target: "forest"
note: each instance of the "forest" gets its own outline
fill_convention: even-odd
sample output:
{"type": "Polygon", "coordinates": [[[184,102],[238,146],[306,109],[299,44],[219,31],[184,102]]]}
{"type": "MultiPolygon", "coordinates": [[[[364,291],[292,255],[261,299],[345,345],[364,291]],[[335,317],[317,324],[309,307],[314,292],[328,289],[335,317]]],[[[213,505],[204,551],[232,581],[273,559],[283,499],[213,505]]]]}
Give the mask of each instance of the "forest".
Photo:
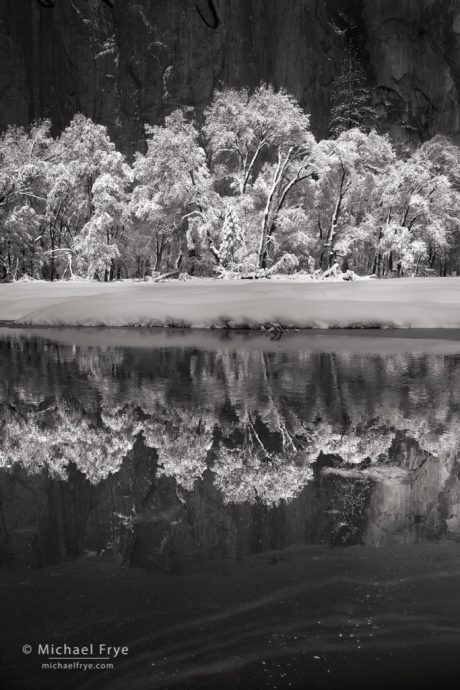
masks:
{"type": "Polygon", "coordinates": [[[145,125],[146,147],[129,162],[110,139],[105,127],[78,113],[60,135],[52,137],[50,121],[39,121],[26,128],[11,126],[0,136],[0,280],[115,279],[203,276],[220,277],[265,277],[277,273],[310,275],[316,279],[333,273],[352,278],[356,275],[383,277],[455,275],[459,267],[460,149],[442,134],[417,145],[394,143],[387,133],[382,133],[363,85],[342,73],[337,79],[331,111],[330,138],[316,141],[310,129],[309,117],[291,95],[264,83],[253,90],[226,88],[216,92],[210,105],[201,113],[186,107],[174,110],[161,125],[145,125]]]}

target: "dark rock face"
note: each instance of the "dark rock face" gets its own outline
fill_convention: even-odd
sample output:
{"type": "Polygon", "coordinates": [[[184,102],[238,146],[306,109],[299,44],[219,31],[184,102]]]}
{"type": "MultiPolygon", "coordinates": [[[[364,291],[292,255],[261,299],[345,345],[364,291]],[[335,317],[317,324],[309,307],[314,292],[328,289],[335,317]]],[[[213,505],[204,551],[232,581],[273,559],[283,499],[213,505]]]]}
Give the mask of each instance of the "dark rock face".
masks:
{"type": "Polygon", "coordinates": [[[380,103],[392,130],[406,130],[425,139],[438,132],[456,136],[460,133],[459,110],[460,84],[460,2],[456,0],[365,0],[363,11],[367,33],[367,45],[380,103]]]}
{"type": "Polygon", "coordinates": [[[330,85],[342,56],[346,33],[353,36],[369,69],[370,82],[376,85],[379,108],[390,130],[399,138],[426,138],[438,132],[456,135],[460,132],[460,0],[124,0],[3,0],[0,9],[0,127],[10,123],[25,124],[38,117],[50,117],[57,133],[78,110],[107,126],[117,142],[128,154],[142,145],[144,123],[155,123],[178,105],[205,107],[214,88],[223,84],[252,86],[263,80],[288,89],[311,114],[312,128],[317,136],[327,135],[330,85]]]}

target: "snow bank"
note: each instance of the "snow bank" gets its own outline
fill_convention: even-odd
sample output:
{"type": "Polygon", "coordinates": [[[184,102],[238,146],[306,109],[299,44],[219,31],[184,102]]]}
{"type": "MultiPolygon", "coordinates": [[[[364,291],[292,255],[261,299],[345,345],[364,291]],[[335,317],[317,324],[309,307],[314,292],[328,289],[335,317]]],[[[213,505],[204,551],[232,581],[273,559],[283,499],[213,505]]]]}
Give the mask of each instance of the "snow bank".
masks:
{"type": "Polygon", "coordinates": [[[163,283],[148,283],[124,282],[111,284],[71,282],[47,283],[19,283],[0,286],[0,320],[22,325],[87,326],[169,326],[204,328],[220,327],[235,328],[258,328],[263,324],[278,322],[282,328],[318,328],[322,329],[360,327],[375,328],[460,328],[460,278],[417,278],[374,281],[341,282],[255,281],[229,281],[209,280],[163,283]]]}

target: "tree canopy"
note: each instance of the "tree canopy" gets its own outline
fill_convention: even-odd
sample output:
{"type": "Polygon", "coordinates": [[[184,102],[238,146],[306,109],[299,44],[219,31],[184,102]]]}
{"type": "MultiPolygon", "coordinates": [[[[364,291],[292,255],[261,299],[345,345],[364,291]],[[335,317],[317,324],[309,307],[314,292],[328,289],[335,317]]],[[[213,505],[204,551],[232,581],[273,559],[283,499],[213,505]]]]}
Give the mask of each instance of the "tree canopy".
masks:
{"type": "MultiPolygon", "coordinates": [[[[228,88],[217,91],[200,121],[190,109],[176,109],[159,126],[146,125],[146,151],[137,153],[131,165],[116,148],[105,128],[78,113],[60,136],[52,138],[48,121],[34,123],[30,128],[9,127],[0,137],[0,279],[12,280],[27,277],[50,279],[84,277],[102,280],[169,274],[215,275],[330,270],[334,265],[377,276],[446,274],[459,269],[460,152],[458,146],[441,135],[402,153],[397,150],[388,135],[381,135],[352,113],[346,123],[336,119],[332,138],[317,142],[310,130],[309,117],[291,95],[263,83],[253,90],[228,88]]],[[[351,53],[342,75],[360,116],[365,115],[364,91],[354,87],[364,79],[351,53]]]]}

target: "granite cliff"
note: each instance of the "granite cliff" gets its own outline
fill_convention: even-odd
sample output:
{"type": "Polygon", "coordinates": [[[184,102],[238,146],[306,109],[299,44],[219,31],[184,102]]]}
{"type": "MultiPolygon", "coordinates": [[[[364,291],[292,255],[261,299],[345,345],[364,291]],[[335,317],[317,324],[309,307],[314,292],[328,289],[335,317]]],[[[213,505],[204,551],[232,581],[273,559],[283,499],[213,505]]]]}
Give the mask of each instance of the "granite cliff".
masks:
{"type": "Polygon", "coordinates": [[[460,0],[124,0],[3,0],[0,7],[0,127],[10,123],[25,124],[36,118],[51,117],[55,132],[61,129],[77,110],[109,126],[111,134],[127,153],[142,145],[144,122],[155,123],[179,104],[204,108],[214,88],[221,85],[253,85],[263,80],[288,88],[311,114],[312,128],[317,136],[327,135],[330,84],[339,66],[347,36],[353,38],[376,92],[376,101],[387,128],[400,139],[425,139],[440,131],[457,137],[460,132],[460,0]]]}

